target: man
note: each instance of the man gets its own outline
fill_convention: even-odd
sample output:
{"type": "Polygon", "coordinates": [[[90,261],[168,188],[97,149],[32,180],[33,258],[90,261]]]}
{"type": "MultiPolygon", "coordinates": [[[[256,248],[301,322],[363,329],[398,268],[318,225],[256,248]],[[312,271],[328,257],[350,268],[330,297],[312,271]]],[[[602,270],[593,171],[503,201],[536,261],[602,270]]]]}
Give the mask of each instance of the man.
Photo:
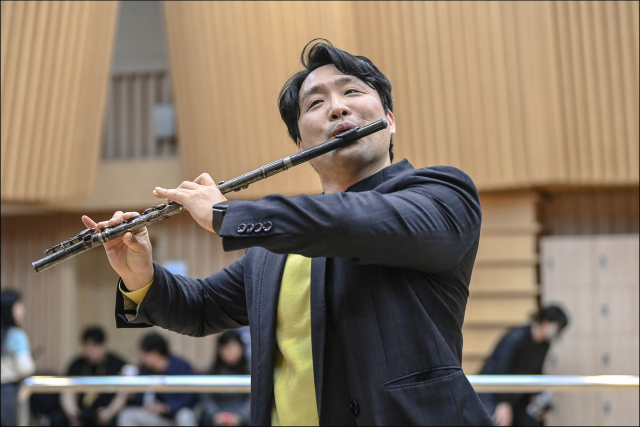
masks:
{"type": "MultiPolygon", "coordinates": [[[[77,393],[69,391],[63,391],[60,396],[60,403],[67,417],[72,425],[113,425],[115,417],[126,402],[127,397],[126,393],[77,393]]],[[[92,326],[86,328],[81,336],[82,356],[78,357],[70,364],[67,375],[72,376],[107,376],[120,375],[122,368],[126,363],[119,357],[109,352],[104,331],[100,326],[92,326]]]]}
{"type": "MultiPolygon", "coordinates": [[[[568,324],[568,320],[565,314],[559,307],[550,306],[543,309],[534,316],[531,324],[512,329],[503,337],[485,363],[481,373],[487,375],[541,375],[544,361],[552,340],[558,337],[560,333],[568,324]]],[[[482,394],[481,398],[488,412],[493,414],[493,419],[498,426],[529,426],[542,425],[542,419],[538,417],[532,417],[528,408],[533,400],[531,394],[482,394]]],[[[535,412],[545,412],[539,410],[535,412]]]]}
{"type": "MultiPolygon", "coordinates": [[[[136,394],[132,399],[134,405],[123,410],[118,418],[118,426],[196,426],[197,422],[194,412],[191,408],[197,400],[197,395],[189,393],[136,394]]],[[[143,337],[140,345],[142,364],[140,371],[140,375],[193,375],[194,373],[188,362],[170,354],[166,340],[158,334],[152,333],[143,337]]]]}
{"type": "MultiPolygon", "coordinates": [[[[297,73],[284,85],[279,98],[280,113],[300,151],[311,148],[348,129],[386,118],[389,127],[310,162],[319,175],[324,194],[286,198],[275,194],[256,201],[233,201],[225,207],[216,204],[228,203],[207,173],[172,190],[155,188],[154,195],[182,203],[201,227],[221,235],[225,251],[247,248],[245,256],[221,271],[201,281],[173,275],[152,260],[151,247],[146,229],[105,244],[111,265],[121,275],[116,310],[119,327],[142,327],[154,324],[185,334],[202,336],[250,324],[252,337],[252,394],[251,423],[260,425],[399,424],[491,424],[491,420],[460,368],[463,322],[470,276],[478,247],[481,215],[477,191],[468,176],[453,167],[437,167],[415,170],[406,159],[392,165],[392,136],[396,133],[390,82],[367,58],[349,54],[321,40],[302,52],[304,70],[297,73]]],[[[136,214],[117,212],[111,220],[97,224],[86,216],[82,219],[89,228],[113,225],[136,214]]]]}

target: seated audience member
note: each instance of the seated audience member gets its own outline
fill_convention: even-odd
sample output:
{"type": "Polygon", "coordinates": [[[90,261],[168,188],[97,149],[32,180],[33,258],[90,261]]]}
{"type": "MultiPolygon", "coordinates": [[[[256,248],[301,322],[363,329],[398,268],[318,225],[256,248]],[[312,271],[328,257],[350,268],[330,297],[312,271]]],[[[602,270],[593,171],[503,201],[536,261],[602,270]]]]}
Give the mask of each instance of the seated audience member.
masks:
{"type": "MultiPolygon", "coordinates": [[[[479,374],[486,375],[541,375],[543,363],[551,343],[568,324],[568,319],[562,310],[555,306],[550,306],[543,309],[533,317],[531,324],[510,330],[500,341],[487,361],[479,374]]],[[[529,426],[542,425],[543,420],[539,418],[535,419],[530,415],[527,409],[535,396],[530,394],[479,394],[489,414],[493,414],[494,423],[499,426],[529,426]]]]}
{"type": "MultiPolygon", "coordinates": [[[[150,393],[135,395],[132,400],[133,406],[124,409],[118,418],[118,426],[192,426],[197,425],[196,416],[191,408],[197,400],[197,395],[189,393],[150,393]]],[[[170,354],[167,341],[160,335],[156,333],[150,333],[143,338],[140,345],[142,364],[140,370],[140,375],[193,375],[194,373],[188,362],[170,354]]]]}
{"type": "MultiPolygon", "coordinates": [[[[113,425],[117,414],[126,404],[127,394],[123,392],[118,394],[93,392],[79,393],[71,391],[63,391],[60,398],[62,407],[72,425],[113,425]]],[[[109,376],[120,375],[122,367],[127,363],[119,357],[109,352],[104,331],[100,326],[93,326],[85,329],[81,337],[82,355],[74,360],[69,367],[67,375],[72,376],[109,376]]]]}
{"type": "Polygon", "coordinates": [[[1,366],[0,370],[1,390],[1,426],[7,426],[16,425],[17,397],[19,385],[21,381],[35,372],[35,365],[30,350],[29,340],[22,327],[25,316],[25,306],[21,301],[21,295],[17,291],[9,290],[3,290],[0,298],[1,310],[1,366]]]}
{"type": "MultiPolygon", "coordinates": [[[[201,425],[210,426],[235,426],[248,425],[250,418],[250,393],[211,393],[202,396],[203,411],[201,425]]],[[[224,333],[218,338],[217,357],[208,375],[250,375],[249,366],[245,351],[245,346],[239,334],[235,331],[229,331],[224,333]]]]}

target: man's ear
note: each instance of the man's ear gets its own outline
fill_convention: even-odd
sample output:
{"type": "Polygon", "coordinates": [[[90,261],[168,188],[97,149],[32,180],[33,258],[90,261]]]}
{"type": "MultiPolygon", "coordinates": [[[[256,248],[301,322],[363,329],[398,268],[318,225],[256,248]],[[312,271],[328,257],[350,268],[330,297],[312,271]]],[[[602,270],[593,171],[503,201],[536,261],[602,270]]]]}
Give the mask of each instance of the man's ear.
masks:
{"type": "Polygon", "coordinates": [[[298,137],[296,142],[299,152],[303,151],[301,145],[301,139],[298,137]]]}
{"type": "Polygon", "coordinates": [[[389,124],[389,126],[390,134],[393,135],[396,133],[396,128],[395,124],[394,115],[392,111],[391,110],[387,110],[386,116],[387,114],[387,120],[389,124]]]}

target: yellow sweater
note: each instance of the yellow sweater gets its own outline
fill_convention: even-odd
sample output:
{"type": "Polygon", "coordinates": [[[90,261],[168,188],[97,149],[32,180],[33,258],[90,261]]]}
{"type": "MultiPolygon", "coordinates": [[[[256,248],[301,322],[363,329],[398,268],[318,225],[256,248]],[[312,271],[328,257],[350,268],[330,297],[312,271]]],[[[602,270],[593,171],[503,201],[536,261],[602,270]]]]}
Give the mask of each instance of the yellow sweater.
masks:
{"type": "MultiPolygon", "coordinates": [[[[286,425],[319,426],[313,369],[311,334],[310,295],[311,269],[311,259],[300,255],[290,254],[286,260],[278,303],[276,336],[277,346],[274,374],[274,390],[275,398],[272,410],[272,426],[286,425]]],[[[121,291],[125,297],[137,305],[143,300],[153,282],[141,289],[131,292],[121,291]]]]}

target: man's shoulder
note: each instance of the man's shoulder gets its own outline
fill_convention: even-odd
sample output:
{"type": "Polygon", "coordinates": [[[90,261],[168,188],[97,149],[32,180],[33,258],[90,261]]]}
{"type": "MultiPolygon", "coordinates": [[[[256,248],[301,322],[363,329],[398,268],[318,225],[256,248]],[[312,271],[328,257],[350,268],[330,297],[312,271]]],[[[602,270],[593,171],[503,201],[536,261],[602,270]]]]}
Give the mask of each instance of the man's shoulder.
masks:
{"type": "Polygon", "coordinates": [[[188,371],[191,372],[192,370],[191,364],[187,361],[186,360],[174,355],[169,355],[170,361],[170,369],[177,371],[184,372],[188,371]]]}
{"type": "Polygon", "coordinates": [[[421,168],[406,168],[389,180],[385,182],[382,186],[390,186],[394,187],[396,191],[412,186],[419,186],[423,185],[427,186],[440,185],[459,190],[469,194],[477,198],[477,190],[471,177],[466,173],[457,167],[445,165],[437,165],[421,168]]]}
{"type": "Polygon", "coordinates": [[[68,375],[72,376],[79,375],[80,375],[82,371],[82,367],[86,364],[86,360],[83,356],[79,356],[74,359],[73,359],[69,365],[68,371],[68,375]]]}
{"type": "Polygon", "coordinates": [[[127,362],[122,358],[118,355],[110,352],[107,356],[109,365],[117,367],[119,369],[123,366],[127,364],[127,362]]]}
{"type": "Polygon", "coordinates": [[[456,167],[447,165],[436,165],[427,167],[413,169],[405,171],[405,173],[399,175],[398,177],[405,177],[418,176],[447,181],[459,181],[469,183],[473,185],[473,181],[469,175],[462,170],[456,167]]]}

